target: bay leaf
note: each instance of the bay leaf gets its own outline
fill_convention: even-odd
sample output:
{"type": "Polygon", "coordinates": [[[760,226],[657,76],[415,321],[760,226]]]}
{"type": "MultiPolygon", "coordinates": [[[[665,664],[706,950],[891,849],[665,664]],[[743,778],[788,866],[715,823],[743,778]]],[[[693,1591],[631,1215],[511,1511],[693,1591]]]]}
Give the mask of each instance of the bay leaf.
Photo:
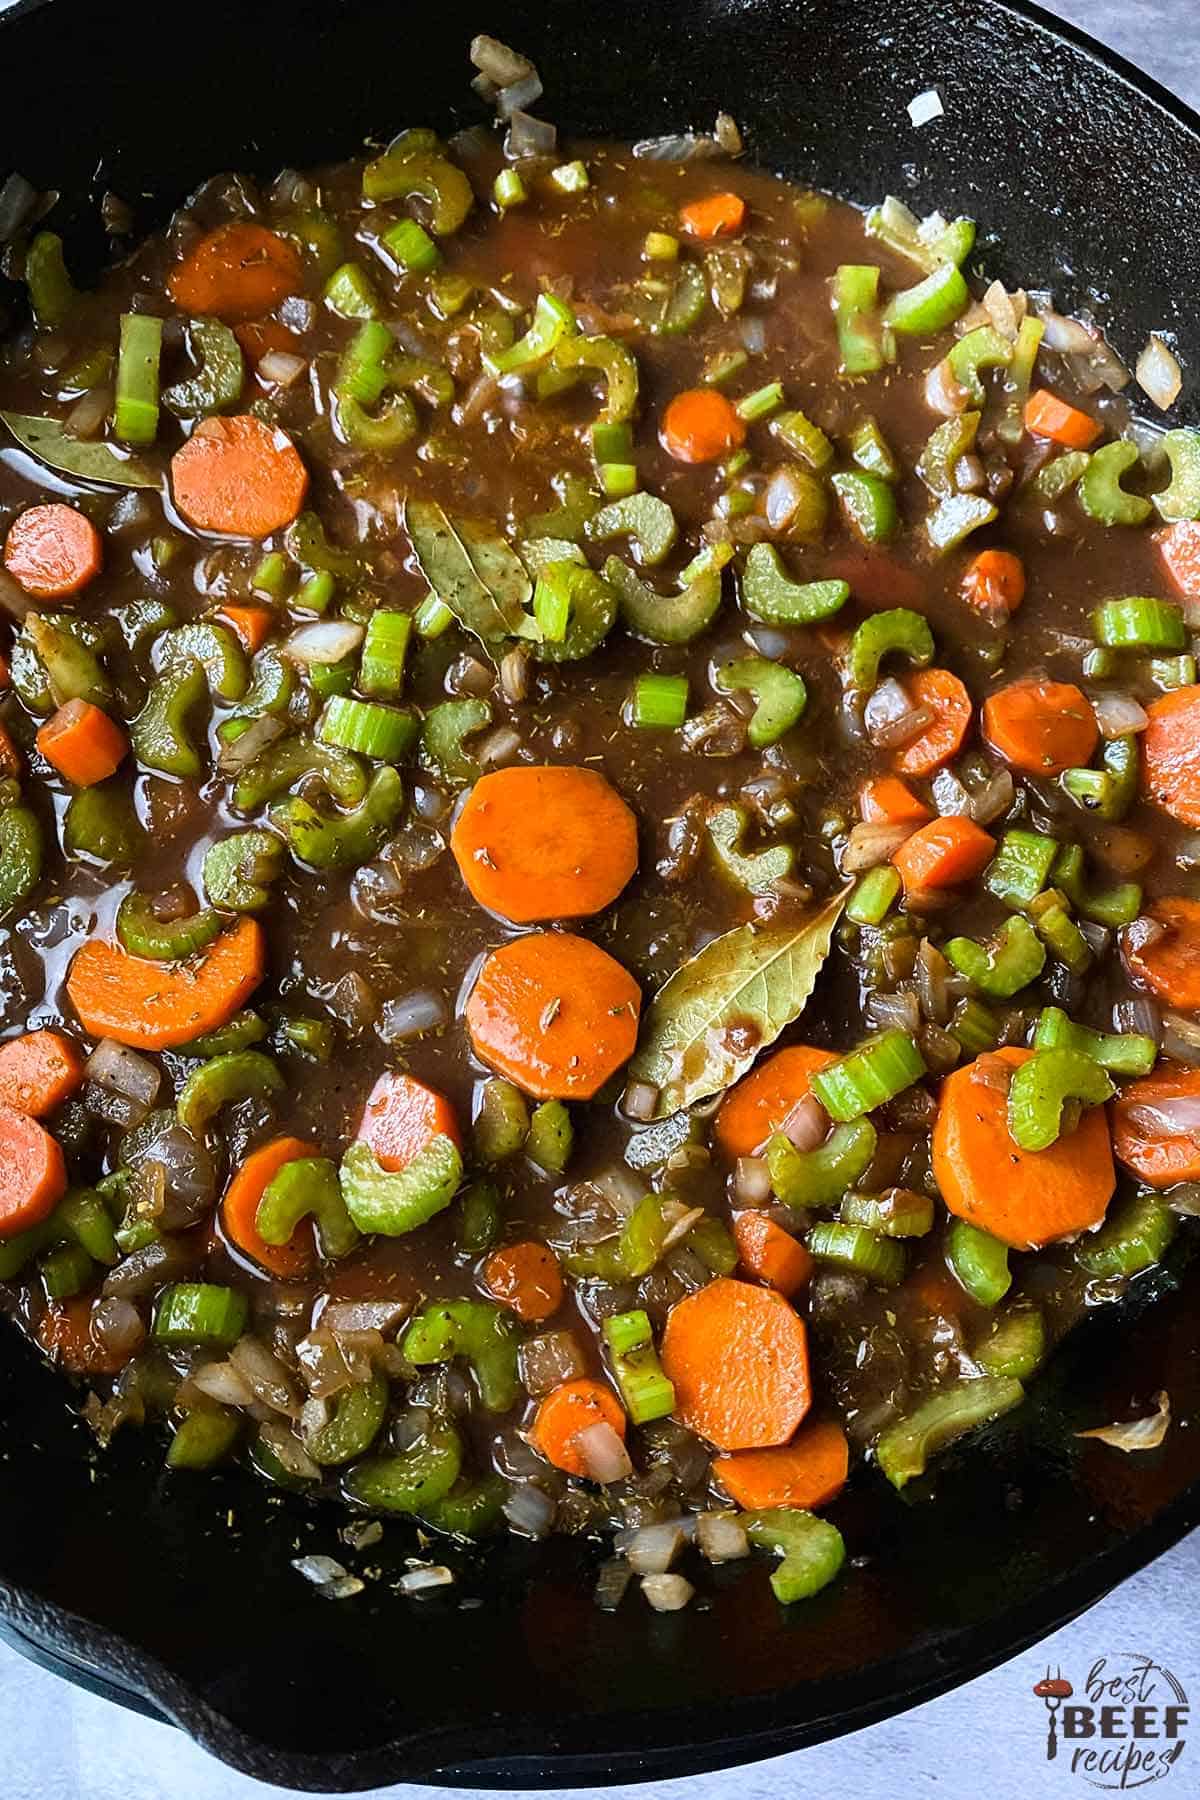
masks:
{"type": "Polygon", "coordinates": [[[0,416],[16,441],[31,455],[59,473],[90,482],[129,488],[155,488],[161,486],[162,476],[120,447],[103,441],[88,441],[71,436],[60,421],[48,417],[0,411],[0,416]]]}
{"type": "Polygon", "coordinates": [[[479,527],[458,525],[437,502],[410,499],[406,502],[404,522],[422,572],[434,592],[467,630],[490,649],[522,630],[523,608],[531,593],[530,577],[504,539],[479,527]]]}
{"type": "Polygon", "coordinates": [[[742,925],[710,942],[668,979],[644,1016],[638,1049],[630,1065],[630,1075],[659,1089],[657,1119],[723,1091],[747,1071],[759,1053],[802,1014],[831,946],[833,932],[850,890],[849,886],[801,925],[742,925]]]}

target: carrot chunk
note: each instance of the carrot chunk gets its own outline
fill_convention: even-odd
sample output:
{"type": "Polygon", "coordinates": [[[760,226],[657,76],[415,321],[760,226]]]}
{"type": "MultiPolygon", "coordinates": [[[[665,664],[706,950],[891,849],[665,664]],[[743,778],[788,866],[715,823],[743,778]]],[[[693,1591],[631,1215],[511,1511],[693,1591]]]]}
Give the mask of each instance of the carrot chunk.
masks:
{"type": "Polygon", "coordinates": [[[1025,595],[1026,583],[1024,565],[1020,557],[1013,553],[998,549],[988,549],[976,554],[967,569],[962,584],[963,597],[972,605],[993,616],[1010,615],[1020,608],[1025,595]]]}
{"type": "Polygon", "coordinates": [[[79,787],[91,786],[106,779],[116,771],[129,749],[129,738],[123,727],[97,706],[82,699],[74,699],[61,707],[38,729],[36,741],[39,751],[66,780],[79,787]]]}
{"type": "Polygon", "coordinates": [[[76,1092],[83,1080],[83,1058],[73,1040],[56,1031],[45,1029],[23,1034],[0,1045],[0,1104],[35,1118],[44,1117],[76,1092]]]}
{"type": "Polygon", "coordinates": [[[1076,1129],[1038,1153],[1022,1151],[1008,1132],[1006,1089],[991,1078],[997,1061],[1017,1067],[1033,1054],[1029,1049],[1004,1048],[950,1074],[943,1083],[932,1138],[932,1169],[941,1194],[949,1210],[1017,1249],[1035,1248],[1097,1225],[1103,1217],[1115,1185],[1108,1127],[1103,1108],[1086,1111],[1076,1129]]]}
{"type": "Polygon", "coordinates": [[[903,680],[902,684],[914,707],[928,708],[935,716],[917,738],[896,751],[892,765],[902,775],[922,777],[933,773],[957,754],[965,738],[972,716],[972,705],[968,692],[959,678],[946,669],[934,668],[918,671],[903,680]]]}
{"type": "Polygon", "coordinates": [[[1164,935],[1139,945],[1129,930],[1124,933],[1122,949],[1125,963],[1132,974],[1176,1010],[1187,1012],[1200,1011],[1200,902],[1184,897],[1164,897],[1145,908],[1145,916],[1165,928],[1164,935]]]}
{"type": "Polygon", "coordinates": [[[273,1178],[285,1164],[317,1155],[317,1147],[293,1136],[279,1136],[250,1153],[240,1165],[229,1184],[220,1208],[221,1229],[231,1245],[268,1273],[281,1281],[299,1280],[313,1269],[316,1259],[312,1219],[302,1219],[285,1245],[269,1245],[259,1236],[256,1220],[259,1203],[273,1178]]]}
{"type": "Polygon", "coordinates": [[[594,915],[615,900],[637,868],[637,830],[634,815],[601,773],[581,767],[516,765],[486,774],[475,784],[452,830],[451,848],[465,884],[476,902],[514,923],[594,915]]]}
{"type": "Polygon", "coordinates": [[[300,513],[308,487],[308,473],[289,435],[249,414],[204,419],[171,461],[171,479],[176,508],[198,530],[259,539],[290,524],[300,513]]]}
{"type": "Polygon", "coordinates": [[[717,461],[744,442],[747,427],[730,401],[716,389],[704,388],[682,391],[672,399],[664,413],[660,433],[662,444],[675,460],[690,464],[702,464],[717,461]]]}
{"type": "Polygon", "coordinates": [[[891,861],[902,877],[906,893],[956,886],[968,882],[981,872],[994,854],[996,840],[974,822],[960,815],[949,815],[931,821],[919,829],[894,852],[891,861]]]}
{"type": "Polygon", "coordinates": [[[578,1445],[579,1434],[595,1424],[608,1423],[623,1440],[626,1430],[626,1416],[617,1398],[605,1384],[591,1378],[579,1378],[562,1384],[545,1396],[540,1405],[529,1438],[535,1449],[549,1461],[569,1474],[587,1476],[588,1465],[578,1445]]]}
{"type": "Polygon", "coordinates": [[[50,1303],[41,1316],[36,1327],[39,1344],[50,1359],[71,1374],[96,1376],[117,1374],[129,1357],[111,1350],[97,1339],[91,1332],[92,1300],[89,1295],[79,1295],[66,1300],[50,1303]]]}
{"type": "Polygon", "coordinates": [[[1063,401],[1046,389],[1039,389],[1032,394],[1026,404],[1024,415],[1025,429],[1032,434],[1049,439],[1071,449],[1088,450],[1102,434],[1104,427],[1089,415],[1063,401]]]}
{"type": "Polygon", "coordinates": [[[849,1446],[844,1430],[835,1421],[820,1421],[805,1425],[791,1444],[763,1450],[750,1450],[715,1458],[711,1467],[714,1475],[740,1508],[753,1511],[784,1507],[812,1510],[830,1502],[845,1484],[849,1465],[849,1446]]]}
{"type": "Polygon", "coordinates": [[[1147,798],[1185,825],[1200,827],[1200,684],[1167,693],[1147,708],[1150,724],[1140,736],[1143,790],[1147,798]]]}
{"type": "Polygon", "coordinates": [[[77,951],[67,981],[67,992],[86,1031],[94,1038],[111,1038],[138,1049],[159,1050],[187,1042],[228,1022],[261,981],[264,970],[264,938],[259,922],[245,917],[195,957],[173,965],[130,956],[118,945],[93,940],[77,951]]]}
{"type": "Polygon", "coordinates": [[[303,276],[299,254],[289,240],[252,221],[229,221],[206,235],[172,271],[167,286],[174,304],[187,314],[216,316],[230,322],[252,319],[268,311],[302,288],[303,276]]]}
{"type": "Polygon", "coordinates": [[[558,1261],[551,1249],[543,1243],[529,1240],[499,1248],[487,1259],[483,1273],[483,1283],[494,1300],[508,1307],[526,1322],[538,1322],[550,1318],[562,1305],[564,1289],[558,1261]]]}
{"type": "Polygon", "coordinates": [[[1139,1116],[1141,1109],[1164,1107],[1178,1098],[1194,1103],[1200,1099],[1200,1069],[1162,1066],[1149,1075],[1128,1083],[1112,1106],[1113,1149],[1119,1162],[1147,1185],[1157,1189],[1168,1188],[1178,1183],[1200,1180],[1200,1132],[1193,1128],[1172,1133],[1167,1119],[1161,1132],[1150,1130],[1139,1116]]]}
{"type": "Polygon", "coordinates": [[[1085,695],[1075,685],[1046,681],[1024,680],[997,691],[983,705],[982,728],[985,741],[1013,767],[1034,775],[1057,775],[1069,767],[1087,765],[1100,738],[1093,711],[1085,695]]]}
{"type": "Polygon", "coordinates": [[[742,197],[730,192],[723,192],[707,196],[681,207],[679,216],[681,226],[690,236],[702,240],[708,240],[737,233],[744,223],[746,207],[742,197]]]}
{"type": "Polygon", "coordinates": [[[636,982],[620,964],[590,941],[569,934],[552,932],[525,935],[491,952],[483,963],[466,1007],[466,1019],[473,1046],[481,1060],[538,1099],[588,1099],[627,1062],[635,1047],[641,995],[636,982]]]}
{"type": "Polygon", "coordinates": [[[454,1109],[443,1095],[405,1073],[389,1072],[379,1076],[367,1100],[357,1135],[368,1144],[383,1169],[393,1172],[404,1170],[438,1136],[447,1136],[461,1149],[461,1133],[454,1109]]]}
{"type": "Polygon", "coordinates": [[[35,1119],[11,1106],[3,1105],[0,1109],[0,1239],[11,1237],[40,1223],[49,1216],[66,1189],[66,1172],[62,1152],[57,1142],[35,1119]]]}
{"type": "Polygon", "coordinates": [[[859,794],[860,818],[867,823],[924,823],[933,816],[928,806],[917,797],[903,780],[890,776],[880,776],[864,782],[859,794]]]}
{"type": "Polygon", "coordinates": [[[217,617],[233,630],[247,653],[252,654],[260,648],[272,630],[273,616],[269,609],[261,606],[227,603],[219,609],[217,617]]]}
{"type": "Polygon", "coordinates": [[[1153,534],[1162,565],[1181,596],[1188,599],[1200,599],[1200,521],[1187,520],[1177,522],[1153,534]]]}
{"type": "Polygon", "coordinates": [[[785,1120],[795,1105],[810,1092],[810,1074],[837,1059],[830,1052],[805,1045],[795,1045],[777,1052],[750,1072],[727,1093],[717,1113],[714,1128],[718,1145],[730,1160],[756,1154],[785,1120]]]}
{"type": "Polygon", "coordinates": [[[742,1266],[752,1275],[788,1297],[807,1284],[812,1275],[813,1259],[807,1248],[792,1235],[761,1212],[747,1211],[738,1215],[733,1229],[742,1266]]]}
{"type": "Polygon", "coordinates": [[[17,516],[8,532],[4,550],[4,567],[26,592],[39,599],[61,599],[76,594],[99,573],[102,565],[102,542],[98,530],[82,512],[61,502],[31,506],[17,516]]]}
{"type": "Polygon", "coordinates": [[[675,1389],[674,1418],[724,1451],[774,1446],[789,1441],[812,1402],[805,1325],[785,1298],[774,1290],[723,1277],[674,1305],[668,1316],[661,1346],[662,1367],[675,1389]]]}

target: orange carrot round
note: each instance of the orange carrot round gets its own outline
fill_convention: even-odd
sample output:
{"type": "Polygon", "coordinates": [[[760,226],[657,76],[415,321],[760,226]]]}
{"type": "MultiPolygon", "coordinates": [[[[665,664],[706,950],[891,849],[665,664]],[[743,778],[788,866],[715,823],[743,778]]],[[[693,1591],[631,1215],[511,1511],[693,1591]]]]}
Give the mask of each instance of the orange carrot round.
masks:
{"type": "Polygon", "coordinates": [[[290,524],[301,511],[308,487],[308,473],[290,437],[282,430],[250,414],[204,419],[171,461],[171,480],[175,504],[180,514],[197,529],[241,537],[261,538],[290,524]]]}
{"type": "Polygon", "coordinates": [[[734,1225],[734,1235],[742,1266],[749,1273],[789,1298],[811,1279],[813,1259],[807,1248],[791,1234],[761,1212],[745,1211],[738,1215],[734,1225]]]}
{"type": "Polygon", "coordinates": [[[270,634],[273,623],[273,616],[267,607],[254,605],[226,603],[218,611],[217,617],[233,630],[246,651],[252,654],[260,648],[270,634]]]}
{"type": "Polygon", "coordinates": [[[690,464],[703,464],[719,460],[744,442],[747,427],[730,401],[714,388],[702,388],[683,391],[671,400],[663,416],[660,432],[661,442],[675,460],[690,464]]]}
{"type": "Polygon", "coordinates": [[[712,1465],[713,1474],[740,1508],[755,1511],[783,1507],[811,1510],[831,1502],[846,1482],[849,1464],[849,1447],[845,1432],[836,1421],[819,1421],[804,1425],[791,1444],[768,1449],[750,1450],[715,1458],[712,1465]]]}
{"type": "Polygon", "coordinates": [[[93,940],[76,953],[67,981],[67,992],[85,1030],[94,1038],[109,1038],[138,1049],[159,1050],[186,1043],[227,1023],[261,981],[264,970],[264,938],[258,921],[245,917],[195,957],[173,965],[130,956],[119,945],[93,940]]]}
{"type": "Polygon", "coordinates": [[[299,1280],[313,1269],[316,1259],[312,1220],[301,1219],[288,1242],[279,1246],[267,1244],[259,1234],[256,1221],[259,1204],[271,1180],[285,1164],[317,1154],[316,1146],[292,1136],[279,1136],[250,1153],[240,1165],[229,1184],[219,1210],[222,1231],[231,1245],[269,1274],[282,1281],[299,1280]]]}
{"type": "Polygon", "coordinates": [[[1137,945],[1136,934],[1129,929],[1123,934],[1123,957],[1131,973],[1175,1009],[1187,1012],[1200,1011],[1200,902],[1183,897],[1165,897],[1144,908],[1145,916],[1165,928],[1165,934],[1142,945],[1137,945]]]}
{"type": "Polygon", "coordinates": [[[995,853],[995,840],[977,824],[961,815],[947,815],[922,826],[893,853],[891,862],[901,875],[907,895],[959,885],[975,879],[995,853]]]}
{"type": "Polygon", "coordinates": [[[1001,1060],[1016,1068],[1034,1053],[1009,1046],[952,1073],[943,1083],[932,1138],[932,1169],[941,1194],[949,1210],[1017,1249],[1035,1248],[1097,1225],[1103,1217],[1115,1185],[1108,1127],[1103,1108],[1085,1112],[1076,1130],[1039,1152],[1023,1152],[1010,1135],[1007,1122],[1007,1091],[986,1078],[988,1064],[1001,1060]]]}
{"type": "Polygon", "coordinates": [[[1180,1183],[1200,1180],[1200,1132],[1193,1130],[1166,1136],[1151,1135],[1132,1116],[1139,1107],[1152,1107],[1177,1098],[1200,1100],[1200,1069],[1162,1066],[1149,1075],[1128,1083],[1112,1106],[1113,1149],[1119,1162],[1147,1185],[1160,1190],[1180,1183]]]}
{"type": "Polygon", "coordinates": [[[1025,596],[1026,580],[1022,559],[1014,553],[998,549],[985,549],[973,558],[964,575],[962,586],[963,597],[968,603],[993,616],[1007,616],[1019,609],[1025,596]]]}
{"type": "Polygon", "coordinates": [[[681,227],[691,236],[701,240],[708,240],[737,233],[744,223],[746,207],[742,197],[730,192],[720,192],[694,201],[682,207],[679,215],[681,227]]]}
{"type": "Polygon", "coordinates": [[[1153,534],[1154,540],[1164,569],[1182,597],[1189,599],[1200,599],[1200,521],[1187,520],[1177,522],[1153,534]]]}
{"type": "Polygon", "coordinates": [[[726,1094],[717,1113],[714,1126],[716,1140],[725,1156],[731,1160],[756,1154],[787,1117],[792,1108],[810,1092],[810,1074],[836,1060],[832,1052],[805,1045],[797,1045],[780,1050],[752,1070],[726,1094]]]}
{"type": "Polygon", "coordinates": [[[1047,776],[1061,773],[1069,767],[1087,765],[1100,739],[1093,711],[1085,695],[1074,685],[1048,681],[1022,680],[998,691],[983,704],[982,729],[986,743],[1012,766],[1030,774],[1047,776]]]}
{"type": "Polygon", "coordinates": [[[637,832],[635,816],[601,773],[584,767],[515,765],[485,774],[474,786],[453,828],[450,845],[466,887],[478,903],[515,924],[592,915],[609,905],[627,884],[637,868],[637,832]]]}
{"type": "Polygon", "coordinates": [[[393,1173],[403,1170],[438,1136],[447,1136],[461,1149],[461,1133],[454,1109],[443,1095],[405,1073],[393,1071],[379,1076],[367,1100],[356,1136],[368,1144],[382,1168],[393,1173]]]}
{"type": "Polygon", "coordinates": [[[39,1343],[49,1358],[72,1375],[116,1375],[130,1358],[107,1348],[91,1332],[92,1298],[87,1295],[79,1295],[66,1300],[49,1303],[38,1321],[36,1330],[39,1343]]]}
{"type": "Polygon", "coordinates": [[[972,716],[972,706],[969,694],[959,678],[944,668],[919,670],[901,681],[914,707],[928,707],[935,715],[919,737],[894,752],[893,767],[902,775],[922,777],[933,773],[957,754],[965,738],[972,716]]]}
{"type": "Polygon", "coordinates": [[[49,1216],[66,1189],[66,1172],[62,1152],[57,1142],[33,1117],[6,1105],[0,1107],[0,1239],[11,1237],[40,1223],[49,1216]]]}
{"type": "Polygon", "coordinates": [[[80,510],[60,502],[30,506],[14,520],[5,540],[4,565],[10,575],[32,596],[43,599],[62,599],[81,591],[100,571],[102,564],[102,540],[95,526],[80,510]]]}
{"type": "Polygon", "coordinates": [[[0,1045],[0,1104],[35,1118],[44,1117],[76,1092],[83,1080],[83,1057],[73,1040],[54,1030],[44,1029],[23,1034],[0,1045]]]}
{"type": "Polygon", "coordinates": [[[542,1321],[552,1316],[562,1304],[564,1289],[558,1261],[551,1249],[542,1242],[528,1240],[499,1248],[488,1258],[483,1271],[484,1286],[493,1299],[509,1308],[526,1322],[542,1321]]]}
{"type": "Polygon", "coordinates": [[[727,1278],[720,1278],[674,1305],[668,1316],[661,1346],[662,1367],[675,1388],[675,1419],[726,1452],[787,1443],[810,1407],[811,1393],[805,1325],[785,1298],[774,1290],[727,1278]]]}
{"type": "Polygon", "coordinates": [[[879,776],[865,782],[859,792],[859,810],[861,819],[867,823],[912,823],[919,824],[929,821],[933,816],[928,806],[916,796],[904,781],[895,776],[879,776]]]}
{"type": "Polygon", "coordinates": [[[640,990],[628,971],[592,942],[569,934],[552,932],[525,935],[491,952],[483,963],[466,1007],[466,1019],[474,1051],[482,1061],[538,1099],[588,1099],[627,1062],[635,1047],[640,1006],[640,990]]]}
{"type": "Polygon", "coordinates": [[[300,256],[292,244],[264,226],[248,221],[229,221],[206,235],[171,272],[167,287],[174,304],[187,314],[216,316],[228,322],[251,319],[270,310],[302,287],[303,276],[300,256]]]}
{"type": "Polygon", "coordinates": [[[577,1378],[554,1389],[542,1400],[528,1437],[534,1448],[552,1464],[572,1475],[587,1476],[588,1466],[576,1443],[580,1433],[598,1423],[608,1423],[623,1439],[626,1431],[625,1413],[612,1391],[602,1382],[589,1378],[577,1378]]]}
{"type": "Polygon", "coordinates": [[[1034,435],[1049,439],[1071,449],[1088,450],[1103,433],[1102,425],[1081,410],[1070,405],[1044,388],[1034,392],[1027,401],[1024,412],[1024,424],[1027,431],[1034,435]]]}
{"type": "Polygon", "coordinates": [[[105,780],[115,772],[129,750],[129,740],[124,728],[93,703],[77,698],[60,707],[37,731],[38,750],[64,778],[75,786],[86,787],[105,780]]]}
{"type": "Polygon", "coordinates": [[[1167,693],[1147,708],[1150,724],[1140,736],[1143,790],[1147,798],[1184,824],[1194,827],[1200,826],[1200,684],[1167,693]]]}

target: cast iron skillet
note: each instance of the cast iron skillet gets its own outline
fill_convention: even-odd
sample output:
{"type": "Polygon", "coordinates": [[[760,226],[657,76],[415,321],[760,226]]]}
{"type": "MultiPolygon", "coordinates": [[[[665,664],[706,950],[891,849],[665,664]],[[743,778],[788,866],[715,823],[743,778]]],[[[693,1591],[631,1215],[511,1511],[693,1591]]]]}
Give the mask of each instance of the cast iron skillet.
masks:
{"type": "MultiPolygon", "coordinates": [[[[277,1498],[247,1476],[164,1479],[158,1446],[130,1434],[98,1458],[64,1388],[7,1329],[0,1331],[0,1611],[10,1631],[66,1672],[175,1720],[218,1756],[260,1778],[303,1790],[348,1790],[406,1779],[554,1786],[677,1775],[779,1752],[866,1724],[977,1674],[1056,1627],[1200,1522],[1200,1430],[1172,1429],[1161,1451],[1136,1458],[1072,1439],[1072,1430],[1136,1412],[1164,1386],[1180,1419],[1200,1405],[1200,1261],[1180,1258],[1127,1303],[1136,1320],[1096,1317],[1063,1349],[1025,1407],[899,1498],[865,1469],[835,1511],[858,1566],[814,1601],[787,1613],[773,1602],[762,1571],[715,1571],[703,1607],[658,1617],[633,1594],[615,1615],[599,1614],[590,1598],[595,1551],[574,1543],[499,1543],[433,1599],[406,1602],[388,1590],[410,1545],[397,1525],[376,1560],[386,1577],[344,1604],[320,1601],[288,1564],[301,1549],[337,1552],[336,1516],[277,1498]]],[[[6,72],[0,163],[64,193],[59,212],[76,268],[105,254],[91,200],[110,185],[129,200],[149,193],[139,226],[154,224],[210,171],[318,162],[414,122],[449,126],[475,118],[465,45],[482,26],[534,55],[547,85],[545,110],[570,130],[632,137],[710,123],[719,107],[733,111],[764,165],[864,200],[889,192],[978,217],[1001,237],[987,261],[999,275],[1052,285],[1066,302],[1096,294],[1127,357],[1153,328],[1173,330],[1195,393],[1200,363],[1200,256],[1194,214],[1200,122],[1145,79],[1039,14],[981,0],[662,0],[653,5],[572,6],[448,0],[404,10],[392,0],[208,0],[183,29],[151,0],[30,0],[0,18],[0,64],[6,72]],[[948,116],[915,132],[904,103],[936,82],[948,116]]]]}

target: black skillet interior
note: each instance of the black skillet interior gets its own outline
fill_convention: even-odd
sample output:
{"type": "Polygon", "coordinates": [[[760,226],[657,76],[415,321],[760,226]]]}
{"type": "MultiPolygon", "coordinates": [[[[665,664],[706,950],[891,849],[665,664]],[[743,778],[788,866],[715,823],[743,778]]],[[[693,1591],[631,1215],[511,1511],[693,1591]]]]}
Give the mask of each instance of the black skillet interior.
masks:
{"type": "MultiPolygon", "coordinates": [[[[865,1470],[835,1511],[859,1566],[810,1605],[785,1613],[762,1580],[717,1570],[686,1614],[656,1616],[632,1596],[615,1616],[594,1610],[589,1547],[498,1543],[449,1590],[415,1603],[389,1589],[410,1545],[396,1526],[365,1594],[339,1605],[318,1600],[288,1564],[302,1549],[337,1553],[336,1519],[272,1496],[249,1478],[163,1479],[156,1449],[130,1435],[98,1459],[62,1385],[7,1331],[0,1333],[0,1617],[39,1647],[154,1703],[231,1764],[289,1787],[330,1790],[452,1775],[472,1785],[555,1785],[680,1774],[783,1750],[870,1722],[1000,1661],[1077,1612],[1200,1520],[1200,1430],[1172,1430],[1160,1451],[1134,1458],[1072,1440],[1072,1430],[1135,1411],[1164,1386],[1180,1419],[1200,1406],[1200,1259],[1178,1261],[1152,1307],[1144,1279],[1125,1319],[1094,1319],[1065,1347],[1025,1408],[899,1499],[865,1470]]],[[[267,172],[343,155],[406,124],[474,122],[465,45],[482,26],[534,55],[547,85],[545,110],[569,130],[627,138],[710,124],[719,107],[733,111],[765,166],[865,201],[889,191],[985,221],[991,270],[1093,305],[1129,357],[1152,328],[1174,332],[1186,368],[1200,370],[1200,243],[1193,222],[1200,125],[1165,97],[1044,20],[986,0],[660,0],[655,4],[398,7],[372,0],[210,0],[183,33],[149,0],[33,0],[0,17],[0,64],[6,73],[0,163],[64,194],[57,213],[77,266],[105,255],[92,200],[111,185],[155,224],[205,175],[227,166],[267,172]],[[905,103],[933,84],[947,105],[942,121],[913,130],[905,103]]]]}

